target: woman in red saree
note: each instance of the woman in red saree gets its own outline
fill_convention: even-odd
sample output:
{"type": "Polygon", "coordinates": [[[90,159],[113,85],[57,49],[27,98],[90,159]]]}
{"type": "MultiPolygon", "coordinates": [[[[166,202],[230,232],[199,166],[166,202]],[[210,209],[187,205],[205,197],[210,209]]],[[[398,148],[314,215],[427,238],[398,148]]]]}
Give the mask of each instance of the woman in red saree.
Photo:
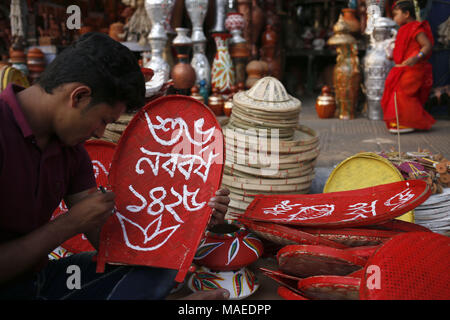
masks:
{"type": "Polygon", "coordinates": [[[401,0],[396,2],[393,10],[394,20],[400,26],[395,43],[395,47],[393,51],[393,59],[396,65],[392,68],[385,81],[385,88],[381,103],[384,115],[384,120],[390,132],[410,132],[415,129],[424,130],[429,130],[435,122],[434,118],[424,110],[423,106],[428,98],[433,83],[432,74],[432,65],[426,61],[431,56],[431,51],[434,41],[428,21],[419,22],[415,20],[414,4],[410,1],[401,0]],[[398,121],[399,125],[397,129],[397,121],[395,105],[397,103],[398,121]]]}

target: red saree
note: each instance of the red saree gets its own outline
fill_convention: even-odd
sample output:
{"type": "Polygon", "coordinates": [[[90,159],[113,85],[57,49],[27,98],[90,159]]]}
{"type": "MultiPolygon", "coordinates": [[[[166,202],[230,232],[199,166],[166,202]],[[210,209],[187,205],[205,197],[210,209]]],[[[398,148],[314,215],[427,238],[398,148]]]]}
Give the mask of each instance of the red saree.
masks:
{"type": "MultiPolygon", "coordinates": [[[[429,130],[436,120],[428,113],[424,110],[423,106],[428,98],[433,83],[432,74],[432,65],[426,61],[430,57],[428,56],[413,66],[397,67],[393,67],[387,77],[385,83],[385,88],[381,102],[384,115],[384,120],[389,129],[389,123],[396,123],[396,118],[394,94],[396,94],[399,124],[401,126],[423,130],[429,130]]],[[[395,64],[400,64],[408,58],[417,55],[421,48],[419,44],[415,39],[420,32],[424,32],[433,45],[434,41],[428,21],[419,22],[414,21],[404,25],[399,29],[395,43],[395,47],[393,51],[393,57],[395,64]]]]}

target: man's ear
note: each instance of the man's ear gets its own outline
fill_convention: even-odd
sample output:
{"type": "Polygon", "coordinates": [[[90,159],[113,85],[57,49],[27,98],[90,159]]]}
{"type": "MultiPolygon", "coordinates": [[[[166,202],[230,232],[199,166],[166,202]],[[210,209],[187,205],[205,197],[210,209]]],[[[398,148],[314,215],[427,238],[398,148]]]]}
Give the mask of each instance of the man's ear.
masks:
{"type": "Polygon", "coordinates": [[[76,108],[82,108],[86,106],[90,103],[91,99],[91,94],[92,92],[90,87],[85,85],[81,85],[74,87],[70,94],[70,99],[71,107],[76,108]]]}

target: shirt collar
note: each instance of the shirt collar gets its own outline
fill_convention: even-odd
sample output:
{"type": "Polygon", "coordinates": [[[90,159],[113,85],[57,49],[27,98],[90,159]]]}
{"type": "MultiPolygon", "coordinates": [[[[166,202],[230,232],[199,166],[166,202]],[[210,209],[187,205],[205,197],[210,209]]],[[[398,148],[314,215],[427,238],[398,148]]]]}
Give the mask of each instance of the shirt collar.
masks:
{"type": "Polygon", "coordinates": [[[22,106],[20,104],[17,98],[17,93],[18,93],[26,88],[13,84],[9,84],[4,91],[0,93],[0,99],[4,100],[10,108],[12,112],[16,122],[25,138],[31,137],[35,136],[23,112],[22,106]]]}

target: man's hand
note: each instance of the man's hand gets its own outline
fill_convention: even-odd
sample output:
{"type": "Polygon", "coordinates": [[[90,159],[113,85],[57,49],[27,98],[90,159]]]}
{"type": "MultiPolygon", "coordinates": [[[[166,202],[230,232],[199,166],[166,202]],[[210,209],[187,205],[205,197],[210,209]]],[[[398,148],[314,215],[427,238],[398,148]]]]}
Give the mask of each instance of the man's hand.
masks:
{"type": "Polygon", "coordinates": [[[207,228],[209,229],[218,224],[224,223],[224,218],[227,211],[230,200],[229,196],[230,192],[227,188],[222,188],[215,193],[215,197],[211,198],[208,204],[213,210],[211,218],[207,228]]]}
{"type": "Polygon", "coordinates": [[[71,223],[77,232],[78,233],[83,233],[95,230],[99,230],[111,215],[113,213],[115,194],[112,192],[103,193],[99,191],[96,191],[88,195],[78,201],[71,206],[69,211],[65,214],[67,219],[70,219],[71,223]]]}

